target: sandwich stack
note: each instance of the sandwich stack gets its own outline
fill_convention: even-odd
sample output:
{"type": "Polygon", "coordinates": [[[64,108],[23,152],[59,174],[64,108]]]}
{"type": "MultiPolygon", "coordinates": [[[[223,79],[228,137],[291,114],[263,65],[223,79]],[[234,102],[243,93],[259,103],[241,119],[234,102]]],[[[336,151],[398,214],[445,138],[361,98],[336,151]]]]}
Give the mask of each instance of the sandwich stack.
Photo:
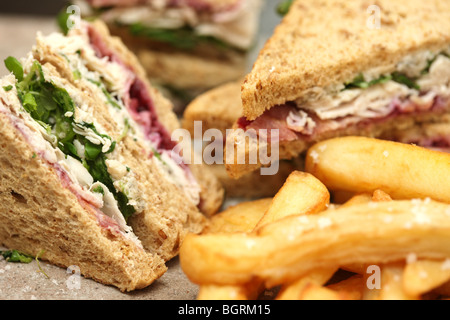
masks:
{"type": "Polygon", "coordinates": [[[11,73],[1,79],[0,94],[1,143],[0,148],[1,178],[0,241],[3,245],[35,256],[40,252],[45,252],[40,258],[61,266],[77,265],[84,276],[129,291],[148,286],[167,270],[165,263],[176,255],[187,232],[198,233],[203,229],[209,216],[218,210],[222,203],[223,191],[217,179],[204,168],[189,166],[169,152],[173,145],[169,134],[179,126],[170,102],[148,83],[145,73],[134,55],[116,38],[110,36],[105,25],[100,22],[90,23],[83,21],[79,28],[71,30],[67,36],[57,33],[46,36],[38,35],[36,44],[28,56],[20,60],[10,57],[4,61],[11,73]]]}

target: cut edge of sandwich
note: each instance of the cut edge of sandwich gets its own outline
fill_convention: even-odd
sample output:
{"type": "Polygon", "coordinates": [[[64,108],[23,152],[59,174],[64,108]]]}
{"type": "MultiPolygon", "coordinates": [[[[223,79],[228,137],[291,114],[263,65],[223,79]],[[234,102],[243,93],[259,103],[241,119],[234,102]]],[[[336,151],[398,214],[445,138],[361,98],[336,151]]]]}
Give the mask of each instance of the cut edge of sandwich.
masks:
{"type": "MultiPolygon", "coordinates": [[[[46,118],[51,118],[41,114],[51,110],[37,107],[31,95],[37,100],[48,98],[43,92],[40,96],[25,89],[23,81],[32,81],[27,75],[34,73],[38,77],[47,67],[33,63],[25,73],[22,81],[17,81],[12,74],[1,79],[0,98],[0,116],[2,120],[2,165],[5,169],[1,177],[2,223],[0,230],[0,240],[5,245],[35,255],[43,250],[44,254],[41,258],[57,265],[67,267],[74,265],[79,266],[81,274],[102,283],[118,287],[122,291],[130,291],[148,286],[161,276],[167,269],[162,258],[146,252],[131,228],[126,224],[113,193],[102,183],[91,181],[92,177],[81,163],[63,153],[64,147],[51,138],[50,125],[32,117],[28,111],[46,118]]],[[[67,91],[50,82],[46,82],[46,88],[57,96],[57,110],[64,105],[70,108],[67,91]]],[[[71,111],[66,111],[59,119],[55,119],[59,127],[72,118],[71,111]]],[[[98,162],[105,162],[103,157],[108,151],[102,143],[102,150],[96,150],[98,162]]],[[[96,138],[74,133],[87,144],[96,138]]],[[[68,132],[66,128],[57,132],[68,132]]],[[[103,139],[110,139],[103,135],[103,139]]]]}
{"type": "MultiPolygon", "coordinates": [[[[222,201],[220,196],[222,192],[219,184],[211,180],[211,175],[206,170],[191,170],[189,166],[183,164],[182,159],[170,159],[171,151],[175,144],[171,140],[170,134],[180,127],[178,120],[173,111],[173,106],[169,100],[164,97],[160,91],[149,83],[146,77],[146,72],[135,55],[128,50],[119,38],[110,36],[107,26],[99,20],[90,23],[83,21],[81,28],[71,31],[67,38],[58,33],[51,34],[49,40],[42,36],[38,37],[38,44],[35,48],[34,53],[39,60],[50,61],[57,66],[74,85],[85,90],[93,91],[104,99],[111,112],[117,111],[118,105],[130,113],[129,122],[135,120],[144,131],[144,136],[135,137],[142,141],[146,141],[147,147],[153,150],[159,163],[170,164],[169,171],[180,173],[171,181],[183,189],[190,198],[199,205],[201,211],[208,216],[215,213],[220,206],[222,201]],[[144,93],[145,102],[150,109],[148,113],[135,108],[130,110],[130,98],[123,88],[130,88],[130,79],[135,79],[130,89],[144,93]],[[165,148],[160,149],[147,140],[158,139],[158,134],[163,137],[161,144],[166,144],[165,148]],[[50,44],[57,43],[60,39],[67,40],[59,49],[58,45],[49,48],[50,44]],[[77,46],[84,48],[78,58],[74,51],[77,46]],[[95,79],[95,74],[102,74],[106,79],[95,79]],[[216,202],[206,203],[208,198],[215,198],[216,202]],[[149,133],[148,129],[151,125],[156,128],[149,133]],[[139,115],[150,116],[150,121],[139,115]],[[205,188],[205,185],[214,185],[214,188],[205,188]],[[180,166],[186,178],[182,180],[183,175],[179,168],[180,166]],[[105,52],[109,58],[104,57],[105,52]],[[105,92],[104,96],[99,90],[105,92]],[[95,54],[103,56],[99,58],[95,54]]],[[[123,112],[116,112],[118,117],[123,117],[123,112]]],[[[121,123],[122,130],[130,132],[121,123]]]]}

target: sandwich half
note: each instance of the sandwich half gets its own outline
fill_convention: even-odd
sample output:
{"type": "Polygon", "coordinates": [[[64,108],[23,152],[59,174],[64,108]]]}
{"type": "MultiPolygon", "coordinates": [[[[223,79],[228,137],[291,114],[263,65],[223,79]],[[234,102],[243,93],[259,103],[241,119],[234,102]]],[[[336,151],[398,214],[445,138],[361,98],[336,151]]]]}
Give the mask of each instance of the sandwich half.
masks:
{"type": "Polygon", "coordinates": [[[92,119],[88,122],[82,121],[80,107],[96,103],[65,82],[51,65],[42,65],[30,56],[22,62],[8,58],[8,65],[15,73],[1,79],[0,92],[0,161],[2,169],[0,179],[0,243],[10,248],[19,250],[35,256],[42,252],[41,258],[60,266],[68,267],[74,265],[79,267],[82,274],[104,284],[113,285],[125,292],[145,287],[160,277],[167,269],[162,258],[145,250],[141,242],[127,222],[131,214],[135,214],[140,195],[136,174],[131,164],[121,157],[121,152],[116,140],[108,134],[102,125],[92,121],[93,115],[87,110],[85,115],[92,119]],[[107,162],[125,168],[125,176],[120,180],[115,180],[108,170],[107,162]],[[115,182],[130,181],[129,185],[121,189],[115,187],[115,182]],[[136,187],[136,194],[127,192],[136,187]]]}
{"type": "Polygon", "coordinates": [[[179,125],[168,101],[159,92],[149,85],[135,57],[116,38],[111,38],[103,25],[84,22],[68,37],[56,32],[47,36],[38,35],[37,42],[28,56],[20,61],[11,57],[4,61],[11,74],[2,80],[1,102],[2,122],[2,155],[4,168],[0,183],[4,198],[1,218],[0,241],[7,246],[34,254],[38,247],[47,253],[42,257],[59,266],[80,265],[82,274],[127,291],[147,286],[166,271],[165,262],[177,255],[180,246],[187,232],[199,233],[207,223],[207,216],[218,210],[223,199],[223,189],[215,176],[204,167],[187,165],[182,158],[170,152],[174,144],[170,135],[179,125]],[[98,250],[97,245],[88,246],[102,233],[108,250],[105,257],[90,258],[86,251],[77,252],[64,242],[84,243],[75,235],[90,231],[90,227],[98,230],[87,238],[86,250],[98,250]],[[20,148],[14,145],[14,140],[21,141],[20,148]],[[71,212],[73,205],[78,211],[76,215],[71,212]],[[45,188],[46,181],[51,181],[51,187],[45,188]],[[55,218],[52,214],[53,210],[59,213],[55,218]],[[87,230],[79,231],[88,223],[87,230]],[[137,255],[129,258],[124,253],[137,255]],[[118,275],[110,274],[116,268],[118,275]]]}
{"type": "Polygon", "coordinates": [[[135,52],[154,83],[164,88],[170,95],[183,103],[188,102],[194,97],[205,90],[229,81],[235,80],[245,75],[248,66],[247,61],[248,54],[255,44],[261,8],[261,0],[183,0],[179,1],[167,0],[160,1],[150,0],[138,1],[84,0],[72,2],[80,6],[83,17],[98,17],[107,23],[113,34],[120,36],[127,45],[135,52]]]}
{"type": "MultiPolygon", "coordinates": [[[[355,135],[390,138],[390,132],[409,129],[421,124],[437,122],[450,111],[450,2],[434,0],[425,2],[418,0],[377,1],[376,5],[364,0],[349,1],[335,0],[315,1],[293,1],[289,11],[261,51],[253,68],[242,85],[243,116],[234,125],[235,130],[229,137],[230,145],[241,138],[243,134],[251,129],[257,134],[262,129],[278,129],[278,148],[280,160],[300,156],[312,143],[336,136],[355,135]]],[[[261,163],[239,163],[231,158],[227,167],[230,176],[236,177],[261,167],[261,163]]],[[[243,156],[262,146],[257,143],[249,143],[243,156]]],[[[269,137],[263,144],[273,145],[269,137]]]]}
{"type": "MultiPolygon", "coordinates": [[[[227,83],[210,90],[200,95],[187,105],[182,118],[182,126],[196,139],[200,139],[196,135],[200,134],[204,135],[210,129],[220,131],[224,144],[226,138],[227,132],[230,131],[236,120],[242,117],[241,88],[241,80],[227,83]],[[198,125],[201,130],[196,129],[198,125]]],[[[211,164],[209,167],[215,175],[221,182],[224,187],[227,197],[250,198],[270,197],[274,195],[281,187],[290,173],[295,170],[300,170],[304,167],[302,159],[298,159],[279,161],[277,173],[273,175],[263,175],[258,171],[250,172],[237,179],[231,178],[227,173],[223,162],[211,164]]]]}
{"type": "Polygon", "coordinates": [[[97,102],[97,108],[91,109],[95,116],[105,127],[110,135],[117,139],[119,148],[123,146],[127,161],[133,161],[139,170],[139,176],[145,177],[145,200],[140,203],[144,213],[130,216],[130,224],[139,236],[145,248],[157,253],[167,260],[176,255],[186,232],[198,232],[205,223],[205,217],[213,214],[220,208],[223,198],[223,187],[206,166],[187,165],[184,159],[176,156],[172,151],[176,144],[171,138],[171,133],[180,127],[178,120],[173,112],[171,103],[157,90],[149,84],[144,71],[136,58],[123,44],[119,39],[109,35],[107,27],[100,21],[92,23],[81,21],[79,28],[74,29],[66,36],[59,33],[53,33],[47,36],[38,35],[36,44],[33,49],[33,56],[42,63],[48,63],[54,66],[70,84],[89,96],[97,102]]]}

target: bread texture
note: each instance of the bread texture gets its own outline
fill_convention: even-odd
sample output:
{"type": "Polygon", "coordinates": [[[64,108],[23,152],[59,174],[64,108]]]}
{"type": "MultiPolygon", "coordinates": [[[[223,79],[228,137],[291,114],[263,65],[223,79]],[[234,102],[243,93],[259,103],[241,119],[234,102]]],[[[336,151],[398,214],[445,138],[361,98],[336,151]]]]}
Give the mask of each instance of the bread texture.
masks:
{"type": "Polygon", "coordinates": [[[74,194],[63,186],[60,179],[54,169],[35,153],[23,136],[16,128],[8,116],[0,111],[0,164],[1,168],[0,181],[0,243],[10,248],[19,250],[62,267],[78,266],[82,275],[104,284],[115,286],[122,291],[130,291],[148,286],[162,275],[167,269],[162,258],[149,254],[130,240],[119,234],[101,226],[94,213],[81,203],[74,194]]]}
{"type": "Polygon", "coordinates": [[[437,0],[424,1],[418,0],[378,0],[376,2],[365,0],[345,1],[339,0],[299,0],[294,2],[289,11],[260,52],[251,72],[247,75],[242,87],[243,113],[249,120],[253,120],[272,107],[290,101],[306,97],[316,88],[329,88],[349,82],[362,72],[382,66],[387,70],[394,71],[395,66],[404,56],[425,50],[439,50],[449,46],[450,40],[450,2],[437,0]],[[371,27],[370,19],[374,17],[374,9],[380,12],[380,28],[371,27]]]}

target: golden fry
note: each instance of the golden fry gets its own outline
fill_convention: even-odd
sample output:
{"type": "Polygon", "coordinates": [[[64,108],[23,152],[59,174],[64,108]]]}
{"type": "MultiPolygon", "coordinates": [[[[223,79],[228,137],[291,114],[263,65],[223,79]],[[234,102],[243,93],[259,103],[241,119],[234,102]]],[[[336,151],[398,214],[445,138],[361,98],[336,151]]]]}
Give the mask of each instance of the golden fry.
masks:
{"type": "Polygon", "coordinates": [[[316,269],[371,262],[383,263],[405,259],[410,252],[415,252],[418,258],[430,258],[445,259],[450,257],[450,206],[432,200],[420,201],[408,201],[404,200],[364,204],[324,211],[315,215],[288,217],[266,226],[264,235],[252,234],[212,234],[200,235],[188,234],[180,251],[180,262],[185,273],[192,282],[200,284],[246,284],[256,277],[263,279],[268,287],[292,281],[316,269]]]}
{"type": "Polygon", "coordinates": [[[426,293],[444,284],[450,280],[450,269],[449,260],[442,261],[428,260],[417,260],[406,265],[403,276],[403,280],[402,282],[404,291],[408,294],[414,296],[418,296],[426,293]]]}
{"type": "MultiPolygon", "coordinates": [[[[266,198],[257,200],[243,202],[230,207],[211,218],[209,224],[204,233],[221,233],[244,232],[249,232],[253,230],[269,207],[272,202],[272,198],[266,198]]],[[[226,285],[204,285],[200,286],[197,300],[254,300],[264,289],[261,281],[256,280],[248,284],[240,286],[226,285]]]]}
{"type": "Polygon", "coordinates": [[[382,300],[415,300],[419,299],[419,295],[411,295],[403,290],[402,282],[404,267],[403,263],[396,263],[394,264],[383,265],[381,268],[381,287],[379,291],[377,299],[382,300]]]}
{"type": "Polygon", "coordinates": [[[272,202],[272,198],[265,198],[252,201],[246,201],[230,207],[214,216],[210,219],[210,223],[204,232],[206,233],[229,232],[248,232],[252,231],[270,206],[272,202]]]}
{"type": "Polygon", "coordinates": [[[285,217],[295,215],[305,215],[317,213],[324,210],[329,205],[330,195],[326,187],[316,178],[312,175],[308,173],[298,171],[294,171],[289,176],[284,184],[274,197],[270,207],[256,227],[256,229],[260,228],[265,225],[285,217]]]}
{"type": "Polygon", "coordinates": [[[280,290],[276,298],[278,300],[296,300],[300,299],[303,292],[309,284],[313,283],[318,285],[322,285],[326,283],[333,275],[337,270],[337,268],[330,268],[326,269],[319,269],[315,270],[301,278],[291,283],[284,285],[280,290]]]}
{"type": "Polygon", "coordinates": [[[204,285],[200,286],[199,292],[196,300],[255,300],[264,289],[263,284],[259,281],[255,281],[245,285],[240,286],[226,285],[204,285]]]}
{"type": "Polygon", "coordinates": [[[348,300],[361,300],[363,293],[365,284],[364,283],[364,278],[361,274],[357,274],[345,279],[340,281],[336,283],[326,286],[327,288],[346,296],[348,300]]]}
{"type": "Polygon", "coordinates": [[[416,146],[394,142],[361,137],[341,137],[320,142],[309,149],[306,159],[305,170],[318,178],[331,190],[341,190],[358,193],[371,193],[379,188],[395,199],[431,198],[439,201],[450,202],[450,181],[448,177],[450,173],[450,154],[430,150],[416,146]]]}
{"type": "Polygon", "coordinates": [[[343,291],[336,291],[326,287],[324,287],[316,283],[311,282],[306,285],[304,289],[299,296],[299,300],[351,300],[350,296],[347,292],[343,291]]]}

